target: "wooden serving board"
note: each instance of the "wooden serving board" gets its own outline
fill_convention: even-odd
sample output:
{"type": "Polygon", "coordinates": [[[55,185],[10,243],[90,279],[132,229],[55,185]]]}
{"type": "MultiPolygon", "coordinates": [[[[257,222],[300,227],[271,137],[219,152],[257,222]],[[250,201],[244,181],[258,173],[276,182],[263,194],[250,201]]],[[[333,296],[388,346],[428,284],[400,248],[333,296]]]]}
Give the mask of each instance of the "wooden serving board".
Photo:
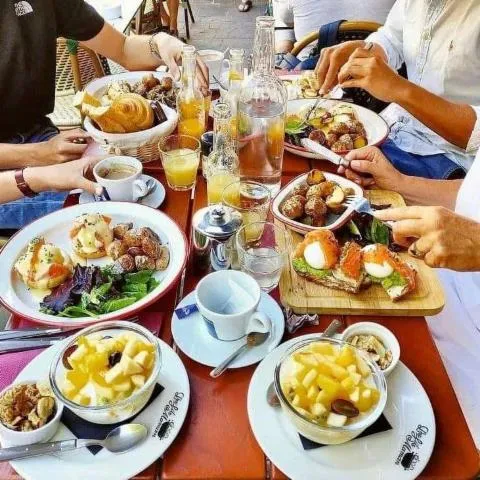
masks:
{"type": "MultiPolygon", "coordinates": [[[[373,285],[357,294],[353,294],[315,284],[297,275],[290,263],[281,276],[279,286],[282,303],[297,313],[308,313],[354,315],[418,316],[428,316],[437,314],[443,309],[445,302],[443,290],[435,272],[422,261],[413,258],[405,252],[399,254],[410,262],[417,270],[417,286],[416,290],[397,302],[391,301],[387,294],[380,285],[373,285]]],[[[401,195],[395,192],[379,190],[365,191],[366,197],[374,204],[389,204],[395,207],[406,205],[401,195]]],[[[294,248],[304,237],[295,232],[291,231],[294,248]]]]}

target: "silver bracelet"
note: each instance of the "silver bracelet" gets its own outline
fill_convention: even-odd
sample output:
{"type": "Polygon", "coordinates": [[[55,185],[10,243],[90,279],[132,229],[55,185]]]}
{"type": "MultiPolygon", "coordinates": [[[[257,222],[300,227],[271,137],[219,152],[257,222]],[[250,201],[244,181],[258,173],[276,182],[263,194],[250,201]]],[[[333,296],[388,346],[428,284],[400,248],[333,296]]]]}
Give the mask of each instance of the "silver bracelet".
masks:
{"type": "Polygon", "coordinates": [[[157,43],[156,44],[155,38],[160,32],[153,34],[149,39],[149,45],[150,53],[154,56],[161,61],[163,61],[163,60],[160,54],[157,43]]]}

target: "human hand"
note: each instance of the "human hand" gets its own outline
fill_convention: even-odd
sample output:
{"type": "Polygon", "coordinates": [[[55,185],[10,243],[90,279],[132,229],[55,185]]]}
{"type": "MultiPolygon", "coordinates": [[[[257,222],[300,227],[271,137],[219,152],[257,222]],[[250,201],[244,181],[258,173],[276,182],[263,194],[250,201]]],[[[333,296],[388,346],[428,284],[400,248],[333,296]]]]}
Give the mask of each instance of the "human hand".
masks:
{"type": "Polygon", "coordinates": [[[80,188],[92,194],[102,194],[102,187],[93,181],[93,167],[106,156],[89,157],[88,156],[81,159],[59,164],[40,167],[27,168],[23,171],[25,180],[32,190],[38,193],[44,191],[68,191],[73,189],[80,188]]]}
{"type": "Polygon", "coordinates": [[[315,73],[321,86],[320,90],[320,94],[324,95],[330,91],[338,82],[338,74],[342,66],[347,62],[351,55],[356,49],[365,45],[365,41],[348,41],[335,46],[323,48],[315,69],[315,73]]]}
{"type": "MultiPolygon", "coordinates": [[[[184,45],[185,44],[178,39],[165,33],[158,33],[155,38],[157,43],[158,51],[170,73],[176,81],[180,80],[180,71],[178,66],[181,64],[182,56],[182,50],[184,45]]],[[[196,77],[199,87],[203,94],[206,95],[209,89],[209,73],[208,68],[198,55],[197,58],[196,77]]]]}
{"type": "Polygon", "coordinates": [[[382,221],[393,220],[393,234],[396,242],[405,246],[410,246],[409,253],[416,258],[424,258],[425,263],[431,267],[446,268],[458,271],[480,271],[480,224],[443,207],[428,207],[414,206],[377,211],[374,215],[382,221]]]}
{"type": "Polygon", "coordinates": [[[396,169],[377,147],[366,147],[350,151],[344,158],[351,162],[347,168],[340,166],[337,173],[344,175],[351,180],[365,188],[374,185],[374,184],[380,188],[388,190],[397,190],[404,177],[402,173],[396,169]]]}
{"type": "Polygon", "coordinates": [[[80,158],[88,147],[88,145],[91,141],[91,137],[83,130],[78,128],[77,129],[69,130],[61,132],[47,141],[36,144],[31,147],[35,152],[32,163],[30,162],[31,166],[41,166],[61,163],[80,158]],[[77,142],[84,142],[82,143],[75,143],[77,142]]]}
{"type": "Polygon", "coordinates": [[[342,88],[362,88],[376,98],[385,102],[394,102],[398,96],[398,92],[402,89],[403,84],[406,80],[390,67],[386,61],[378,56],[375,52],[364,48],[357,48],[341,68],[338,74],[338,82],[342,88]]]}

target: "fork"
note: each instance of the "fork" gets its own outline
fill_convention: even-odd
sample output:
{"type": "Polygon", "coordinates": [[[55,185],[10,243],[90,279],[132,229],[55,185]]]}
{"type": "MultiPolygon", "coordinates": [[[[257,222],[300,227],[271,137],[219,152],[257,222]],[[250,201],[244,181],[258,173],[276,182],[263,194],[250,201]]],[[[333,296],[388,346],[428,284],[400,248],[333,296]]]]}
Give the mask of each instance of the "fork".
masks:
{"type": "Polygon", "coordinates": [[[375,211],[372,207],[368,199],[361,197],[357,195],[347,195],[344,200],[343,205],[347,207],[351,207],[354,210],[359,213],[365,213],[373,215],[375,211]]]}

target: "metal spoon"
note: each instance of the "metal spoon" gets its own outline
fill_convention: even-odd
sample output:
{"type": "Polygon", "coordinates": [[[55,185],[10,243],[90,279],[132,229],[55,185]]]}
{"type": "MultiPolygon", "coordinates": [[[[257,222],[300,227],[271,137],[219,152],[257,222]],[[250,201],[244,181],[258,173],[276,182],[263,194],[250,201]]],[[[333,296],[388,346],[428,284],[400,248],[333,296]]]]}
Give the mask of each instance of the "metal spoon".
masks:
{"type": "MultiPolygon", "coordinates": [[[[280,406],[280,401],[277,395],[275,389],[273,381],[268,387],[266,395],[268,404],[272,407],[276,407],[280,406]]],[[[334,319],[320,336],[320,338],[328,338],[333,336],[342,325],[342,322],[336,319],[334,319]]]]}
{"type": "Polygon", "coordinates": [[[146,182],[146,186],[147,188],[145,194],[138,197],[136,201],[138,202],[142,200],[151,194],[155,191],[157,187],[157,183],[153,178],[149,178],[146,182]]]}
{"type": "Polygon", "coordinates": [[[59,452],[63,452],[91,446],[98,445],[113,453],[122,453],[133,448],[142,442],[148,436],[148,430],[143,424],[127,424],[118,427],[111,431],[104,440],[88,439],[75,439],[21,446],[0,449],[0,462],[16,460],[36,456],[59,452]]]}
{"type": "Polygon", "coordinates": [[[243,345],[227,358],[219,365],[209,373],[212,378],[218,378],[228,367],[233,361],[245,351],[252,347],[260,345],[267,339],[271,332],[259,333],[261,332],[252,332],[247,335],[247,342],[243,345]]]}

